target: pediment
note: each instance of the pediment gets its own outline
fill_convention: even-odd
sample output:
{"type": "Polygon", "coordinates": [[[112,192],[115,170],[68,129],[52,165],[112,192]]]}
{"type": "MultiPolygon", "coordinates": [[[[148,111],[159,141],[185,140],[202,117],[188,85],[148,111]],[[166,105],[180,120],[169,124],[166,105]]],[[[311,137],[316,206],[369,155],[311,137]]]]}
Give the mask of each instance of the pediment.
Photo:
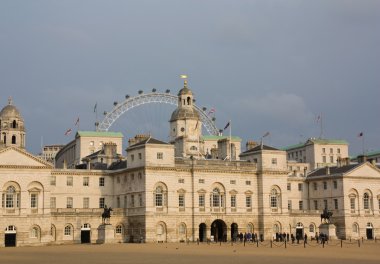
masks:
{"type": "Polygon", "coordinates": [[[360,166],[356,167],[352,170],[348,172],[343,176],[347,177],[365,177],[376,178],[380,178],[380,170],[376,167],[369,163],[365,163],[360,166]]]}
{"type": "Polygon", "coordinates": [[[26,167],[47,168],[52,168],[51,164],[45,161],[38,158],[22,149],[21,149],[14,147],[7,147],[9,148],[2,149],[0,152],[0,166],[3,167],[26,167]]]}

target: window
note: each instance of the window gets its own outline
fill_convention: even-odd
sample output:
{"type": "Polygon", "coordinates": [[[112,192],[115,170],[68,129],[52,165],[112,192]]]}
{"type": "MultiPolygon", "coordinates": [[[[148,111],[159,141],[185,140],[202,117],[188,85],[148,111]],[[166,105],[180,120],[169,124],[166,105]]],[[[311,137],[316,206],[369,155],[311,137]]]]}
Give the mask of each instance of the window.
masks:
{"type": "Polygon", "coordinates": [[[330,152],[332,155],[333,151],[333,148],[330,148],[330,152]]]}
{"type": "Polygon", "coordinates": [[[340,148],[337,148],[337,153],[340,154],[341,153],[340,148]]]}
{"type": "Polygon", "coordinates": [[[231,195],[231,207],[234,208],[236,207],[236,195],[231,195]]]}
{"type": "Polygon", "coordinates": [[[203,194],[199,194],[199,207],[205,207],[205,195],[203,194]]]}
{"type": "Polygon", "coordinates": [[[66,209],[67,208],[73,208],[73,198],[71,197],[67,197],[66,209]]]}
{"type": "Polygon", "coordinates": [[[72,226],[69,225],[65,226],[64,231],[64,235],[67,236],[71,236],[71,227],[72,226]]]}
{"type": "Polygon", "coordinates": [[[71,176],[67,176],[67,186],[73,186],[73,177],[71,176]]]}
{"type": "Polygon", "coordinates": [[[270,200],[270,204],[272,208],[277,208],[278,204],[277,206],[277,191],[276,189],[272,189],[271,192],[270,200]]]}
{"type": "Polygon", "coordinates": [[[140,161],[142,158],[142,153],[138,153],[138,157],[140,161]]]}
{"type": "Polygon", "coordinates": [[[89,177],[83,177],[83,186],[89,186],[89,177]]]}
{"type": "Polygon", "coordinates": [[[303,201],[299,201],[299,210],[303,210],[303,201]]]}
{"type": "Polygon", "coordinates": [[[201,184],[204,184],[205,182],[205,180],[204,179],[200,179],[197,181],[201,184]]]}
{"type": "Polygon", "coordinates": [[[333,185],[334,189],[337,189],[337,181],[333,181],[333,185]]]}
{"type": "Polygon", "coordinates": [[[324,200],[324,209],[328,210],[326,209],[328,209],[328,204],[327,200],[324,200]]]}
{"type": "Polygon", "coordinates": [[[197,151],[197,147],[196,146],[192,146],[191,145],[190,150],[195,151],[197,151]]]}
{"type": "Polygon", "coordinates": [[[355,202],[356,198],[355,197],[351,197],[353,198],[350,198],[350,206],[351,210],[355,210],[355,206],[356,208],[355,202]]]}
{"type": "Polygon", "coordinates": [[[122,234],[122,226],[121,225],[117,225],[115,229],[115,233],[118,234],[122,234]]]}
{"type": "Polygon", "coordinates": [[[83,200],[83,208],[87,209],[88,207],[89,209],[89,197],[84,197],[83,200]]]}
{"type": "Polygon", "coordinates": [[[246,198],[246,206],[247,208],[251,208],[252,206],[252,202],[251,201],[252,197],[249,195],[247,195],[246,198]]]}
{"type": "Polygon", "coordinates": [[[124,208],[127,208],[127,195],[125,195],[124,198],[124,208]]]}
{"type": "Polygon", "coordinates": [[[179,226],[179,234],[183,234],[182,235],[186,234],[186,225],[183,223],[182,222],[179,226]]]}
{"type": "Polygon", "coordinates": [[[310,233],[314,233],[314,231],[315,229],[313,224],[310,224],[309,227],[309,231],[310,233]]]}
{"type": "Polygon", "coordinates": [[[50,197],[50,208],[55,209],[56,207],[56,197],[50,197]]]}
{"type": "Polygon", "coordinates": [[[143,199],[142,194],[138,194],[139,204],[140,207],[143,206],[143,199]]]}
{"type": "Polygon", "coordinates": [[[368,210],[369,208],[369,197],[368,193],[364,193],[363,200],[364,209],[368,210]]]}
{"type": "Polygon", "coordinates": [[[50,184],[51,186],[55,186],[56,184],[56,176],[51,176],[50,179],[50,184]]]}
{"type": "Polygon", "coordinates": [[[155,191],[155,206],[161,207],[162,205],[163,207],[163,192],[162,187],[158,186],[155,191]]]}
{"type": "Polygon", "coordinates": [[[133,193],[131,196],[131,202],[130,200],[131,204],[131,207],[135,207],[135,199],[133,193]]]}
{"type": "Polygon", "coordinates": [[[163,152],[157,152],[157,159],[161,159],[162,161],[163,157],[163,152]]]}
{"type": "Polygon", "coordinates": [[[318,200],[314,200],[314,210],[318,210],[318,200]]]}
{"type": "Polygon", "coordinates": [[[326,156],[323,156],[322,159],[323,163],[326,163],[326,156]]]}
{"type": "Polygon", "coordinates": [[[230,180],[230,184],[236,184],[236,180],[230,180]]]}
{"type": "Polygon", "coordinates": [[[324,148],[322,148],[322,153],[326,153],[326,149],[324,148]]]}
{"type": "Polygon", "coordinates": [[[325,181],[324,180],[323,185],[324,190],[327,190],[327,182],[325,181]]]}
{"type": "Polygon", "coordinates": [[[330,156],[330,163],[334,163],[334,157],[332,156],[330,156]]]}
{"type": "Polygon", "coordinates": [[[212,197],[212,206],[215,207],[219,207],[220,205],[220,201],[221,197],[220,192],[218,188],[216,188],[213,190],[212,197]]]}
{"type": "Polygon", "coordinates": [[[182,184],[186,181],[182,178],[180,179],[178,179],[178,183],[182,183],[182,184]]]}
{"type": "Polygon", "coordinates": [[[179,194],[178,199],[178,206],[181,207],[185,207],[185,199],[184,194],[179,194]]]}
{"type": "Polygon", "coordinates": [[[141,181],[142,177],[142,173],[140,171],[138,174],[138,179],[140,179],[141,181]]]}
{"type": "Polygon", "coordinates": [[[335,210],[338,210],[338,199],[334,199],[334,206],[335,210]]]}
{"type": "Polygon", "coordinates": [[[378,200],[378,208],[380,211],[380,197],[378,200]]]}
{"type": "Polygon", "coordinates": [[[99,186],[105,186],[105,178],[104,177],[100,177],[99,180],[99,186]]]}
{"type": "Polygon", "coordinates": [[[118,208],[122,207],[120,205],[120,198],[118,195],[116,198],[116,207],[118,208]]]}
{"type": "Polygon", "coordinates": [[[246,185],[251,185],[251,181],[246,181],[246,185]]]}
{"type": "Polygon", "coordinates": [[[9,186],[6,191],[6,197],[5,202],[6,208],[14,208],[16,202],[16,207],[18,207],[19,199],[18,194],[17,196],[15,187],[11,186],[9,186]]]}
{"type": "Polygon", "coordinates": [[[99,199],[99,208],[104,208],[105,206],[105,199],[106,198],[102,197],[100,198],[99,199]]]}
{"type": "Polygon", "coordinates": [[[298,191],[303,191],[303,184],[302,183],[298,183],[298,191]]]}
{"type": "Polygon", "coordinates": [[[134,160],[134,156],[135,155],[131,154],[131,159],[132,163],[134,160]]]}
{"type": "Polygon", "coordinates": [[[31,208],[37,208],[38,206],[38,195],[36,193],[32,193],[30,197],[30,204],[31,208]]]}
{"type": "Polygon", "coordinates": [[[290,191],[291,191],[291,183],[287,183],[287,190],[290,191]]]}
{"type": "Polygon", "coordinates": [[[316,191],[318,189],[317,186],[318,186],[316,181],[315,183],[314,181],[313,185],[313,189],[316,191]]]}
{"type": "Polygon", "coordinates": [[[38,238],[38,232],[39,234],[38,229],[37,227],[33,227],[31,230],[30,237],[33,238],[38,238]]]}
{"type": "Polygon", "coordinates": [[[358,226],[355,222],[352,226],[352,232],[354,233],[358,233],[358,226]]]}
{"type": "Polygon", "coordinates": [[[277,165],[277,158],[272,158],[272,165],[277,165]]]}
{"type": "Polygon", "coordinates": [[[292,201],[290,200],[288,200],[288,210],[291,210],[292,208],[292,201]]]}

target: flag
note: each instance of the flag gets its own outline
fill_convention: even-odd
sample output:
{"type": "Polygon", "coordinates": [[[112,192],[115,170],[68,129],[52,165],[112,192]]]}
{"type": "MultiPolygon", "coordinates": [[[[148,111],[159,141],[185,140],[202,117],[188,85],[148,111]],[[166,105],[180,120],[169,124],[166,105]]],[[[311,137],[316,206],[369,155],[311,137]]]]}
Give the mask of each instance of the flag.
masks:
{"type": "Polygon", "coordinates": [[[364,133],[362,132],[361,131],[358,135],[358,137],[363,137],[364,133]]]}
{"type": "Polygon", "coordinates": [[[72,132],[72,130],[70,127],[65,133],[64,135],[67,136],[72,132]]]}
{"type": "Polygon", "coordinates": [[[80,118],[78,117],[75,123],[75,127],[76,126],[79,124],[80,118]]]}
{"type": "Polygon", "coordinates": [[[225,125],[224,130],[225,130],[230,126],[230,122],[232,121],[230,121],[225,125]]]}
{"type": "Polygon", "coordinates": [[[263,138],[269,136],[270,134],[270,132],[266,132],[263,136],[263,138]]]}
{"type": "Polygon", "coordinates": [[[211,113],[215,113],[215,108],[211,108],[209,112],[208,111],[208,115],[213,114],[211,113]]]}
{"type": "Polygon", "coordinates": [[[94,107],[94,114],[96,112],[97,108],[97,102],[94,107]]]}

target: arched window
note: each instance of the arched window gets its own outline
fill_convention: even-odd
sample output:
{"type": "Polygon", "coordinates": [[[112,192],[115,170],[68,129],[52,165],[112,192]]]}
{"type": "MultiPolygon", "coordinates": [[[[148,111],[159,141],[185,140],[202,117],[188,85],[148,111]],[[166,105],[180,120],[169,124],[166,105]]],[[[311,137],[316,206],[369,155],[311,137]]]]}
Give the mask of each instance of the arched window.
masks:
{"type": "Polygon", "coordinates": [[[122,234],[122,225],[117,225],[115,229],[115,233],[118,234],[122,234]]]}
{"type": "Polygon", "coordinates": [[[16,120],[13,120],[12,124],[12,128],[17,128],[17,124],[16,120]]]}
{"type": "Polygon", "coordinates": [[[164,226],[162,224],[158,224],[157,227],[157,232],[156,230],[157,234],[157,235],[161,235],[164,234],[164,226]]]}
{"type": "Polygon", "coordinates": [[[178,228],[179,232],[179,234],[183,235],[186,234],[186,225],[183,223],[182,222],[179,226],[179,230],[178,228]]]}
{"type": "Polygon", "coordinates": [[[162,207],[163,205],[163,190],[161,186],[158,186],[155,191],[155,206],[157,206],[162,207]]]}
{"type": "Polygon", "coordinates": [[[16,137],[14,134],[12,137],[12,144],[16,144],[16,137]]]}
{"type": "Polygon", "coordinates": [[[221,196],[220,192],[218,188],[214,188],[212,195],[212,206],[215,207],[220,207],[221,203],[221,196]]]}
{"type": "Polygon", "coordinates": [[[72,229],[70,225],[66,225],[68,226],[65,226],[64,231],[64,235],[67,236],[71,236],[72,232],[72,229]]]}
{"type": "Polygon", "coordinates": [[[310,233],[314,233],[315,229],[314,224],[310,224],[309,227],[309,231],[310,233]]]}
{"type": "Polygon", "coordinates": [[[369,229],[373,228],[373,227],[372,223],[368,222],[367,224],[367,228],[371,228],[369,229]]]}
{"type": "Polygon", "coordinates": [[[368,193],[364,193],[363,199],[363,203],[364,209],[368,210],[369,208],[370,210],[369,205],[369,195],[368,193]]]}
{"type": "Polygon", "coordinates": [[[17,202],[16,203],[17,197],[16,190],[14,186],[10,186],[6,189],[6,193],[5,206],[7,208],[14,208],[17,202]]]}
{"type": "Polygon", "coordinates": [[[282,231],[281,230],[279,224],[274,224],[273,227],[273,231],[274,233],[278,233],[282,231]]]}
{"type": "Polygon", "coordinates": [[[39,229],[37,227],[33,227],[31,230],[30,235],[31,238],[38,238],[39,236],[39,229]]]}
{"type": "Polygon", "coordinates": [[[277,191],[276,189],[272,189],[271,192],[270,201],[272,209],[273,208],[277,208],[278,206],[277,199],[277,195],[278,197],[277,191]]]}
{"type": "Polygon", "coordinates": [[[358,233],[358,228],[359,230],[358,225],[357,222],[356,224],[355,222],[352,226],[352,232],[354,233],[358,233]]]}
{"type": "Polygon", "coordinates": [[[191,105],[191,97],[187,97],[187,105],[191,105]]]}

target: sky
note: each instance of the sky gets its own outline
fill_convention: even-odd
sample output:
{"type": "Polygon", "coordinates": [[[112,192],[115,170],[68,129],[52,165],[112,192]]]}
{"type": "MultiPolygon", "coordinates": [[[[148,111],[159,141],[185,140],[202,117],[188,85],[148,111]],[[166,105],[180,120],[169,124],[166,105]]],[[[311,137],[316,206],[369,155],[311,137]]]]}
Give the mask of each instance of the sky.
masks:
{"type": "MultiPolygon", "coordinates": [[[[0,0],[0,107],[5,106],[10,95],[24,118],[27,131],[27,151],[39,153],[42,145],[65,144],[72,140],[78,127],[74,125],[79,116],[79,130],[93,130],[95,120],[94,107],[97,103],[98,121],[102,120],[104,111],[112,111],[114,101],[123,102],[126,94],[134,97],[142,89],[146,94],[154,88],[161,92],[170,89],[173,95],[184,86],[179,74],[188,74],[188,85],[194,93],[197,105],[215,109],[216,125],[221,128],[231,119],[232,135],[241,136],[243,147],[247,140],[259,140],[267,131],[271,133],[263,142],[278,148],[306,141],[309,137],[321,137],[320,123],[316,122],[318,116],[322,116],[323,138],[348,140],[351,156],[361,153],[364,145],[365,151],[380,150],[379,98],[380,94],[380,0],[318,0],[314,1],[282,0],[233,0],[176,0],[102,1],[94,0],[36,1],[0,0]],[[63,135],[70,127],[74,132],[67,136],[63,135]],[[364,134],[363,138],[357,137],[360,132],[364,134]]],[[[169,130],[170,106],[146,105],[127,112],[115,122],[109,131],[121,131],[127,139],[137,133],[149,133],[165,141],[169,130]]]]}

